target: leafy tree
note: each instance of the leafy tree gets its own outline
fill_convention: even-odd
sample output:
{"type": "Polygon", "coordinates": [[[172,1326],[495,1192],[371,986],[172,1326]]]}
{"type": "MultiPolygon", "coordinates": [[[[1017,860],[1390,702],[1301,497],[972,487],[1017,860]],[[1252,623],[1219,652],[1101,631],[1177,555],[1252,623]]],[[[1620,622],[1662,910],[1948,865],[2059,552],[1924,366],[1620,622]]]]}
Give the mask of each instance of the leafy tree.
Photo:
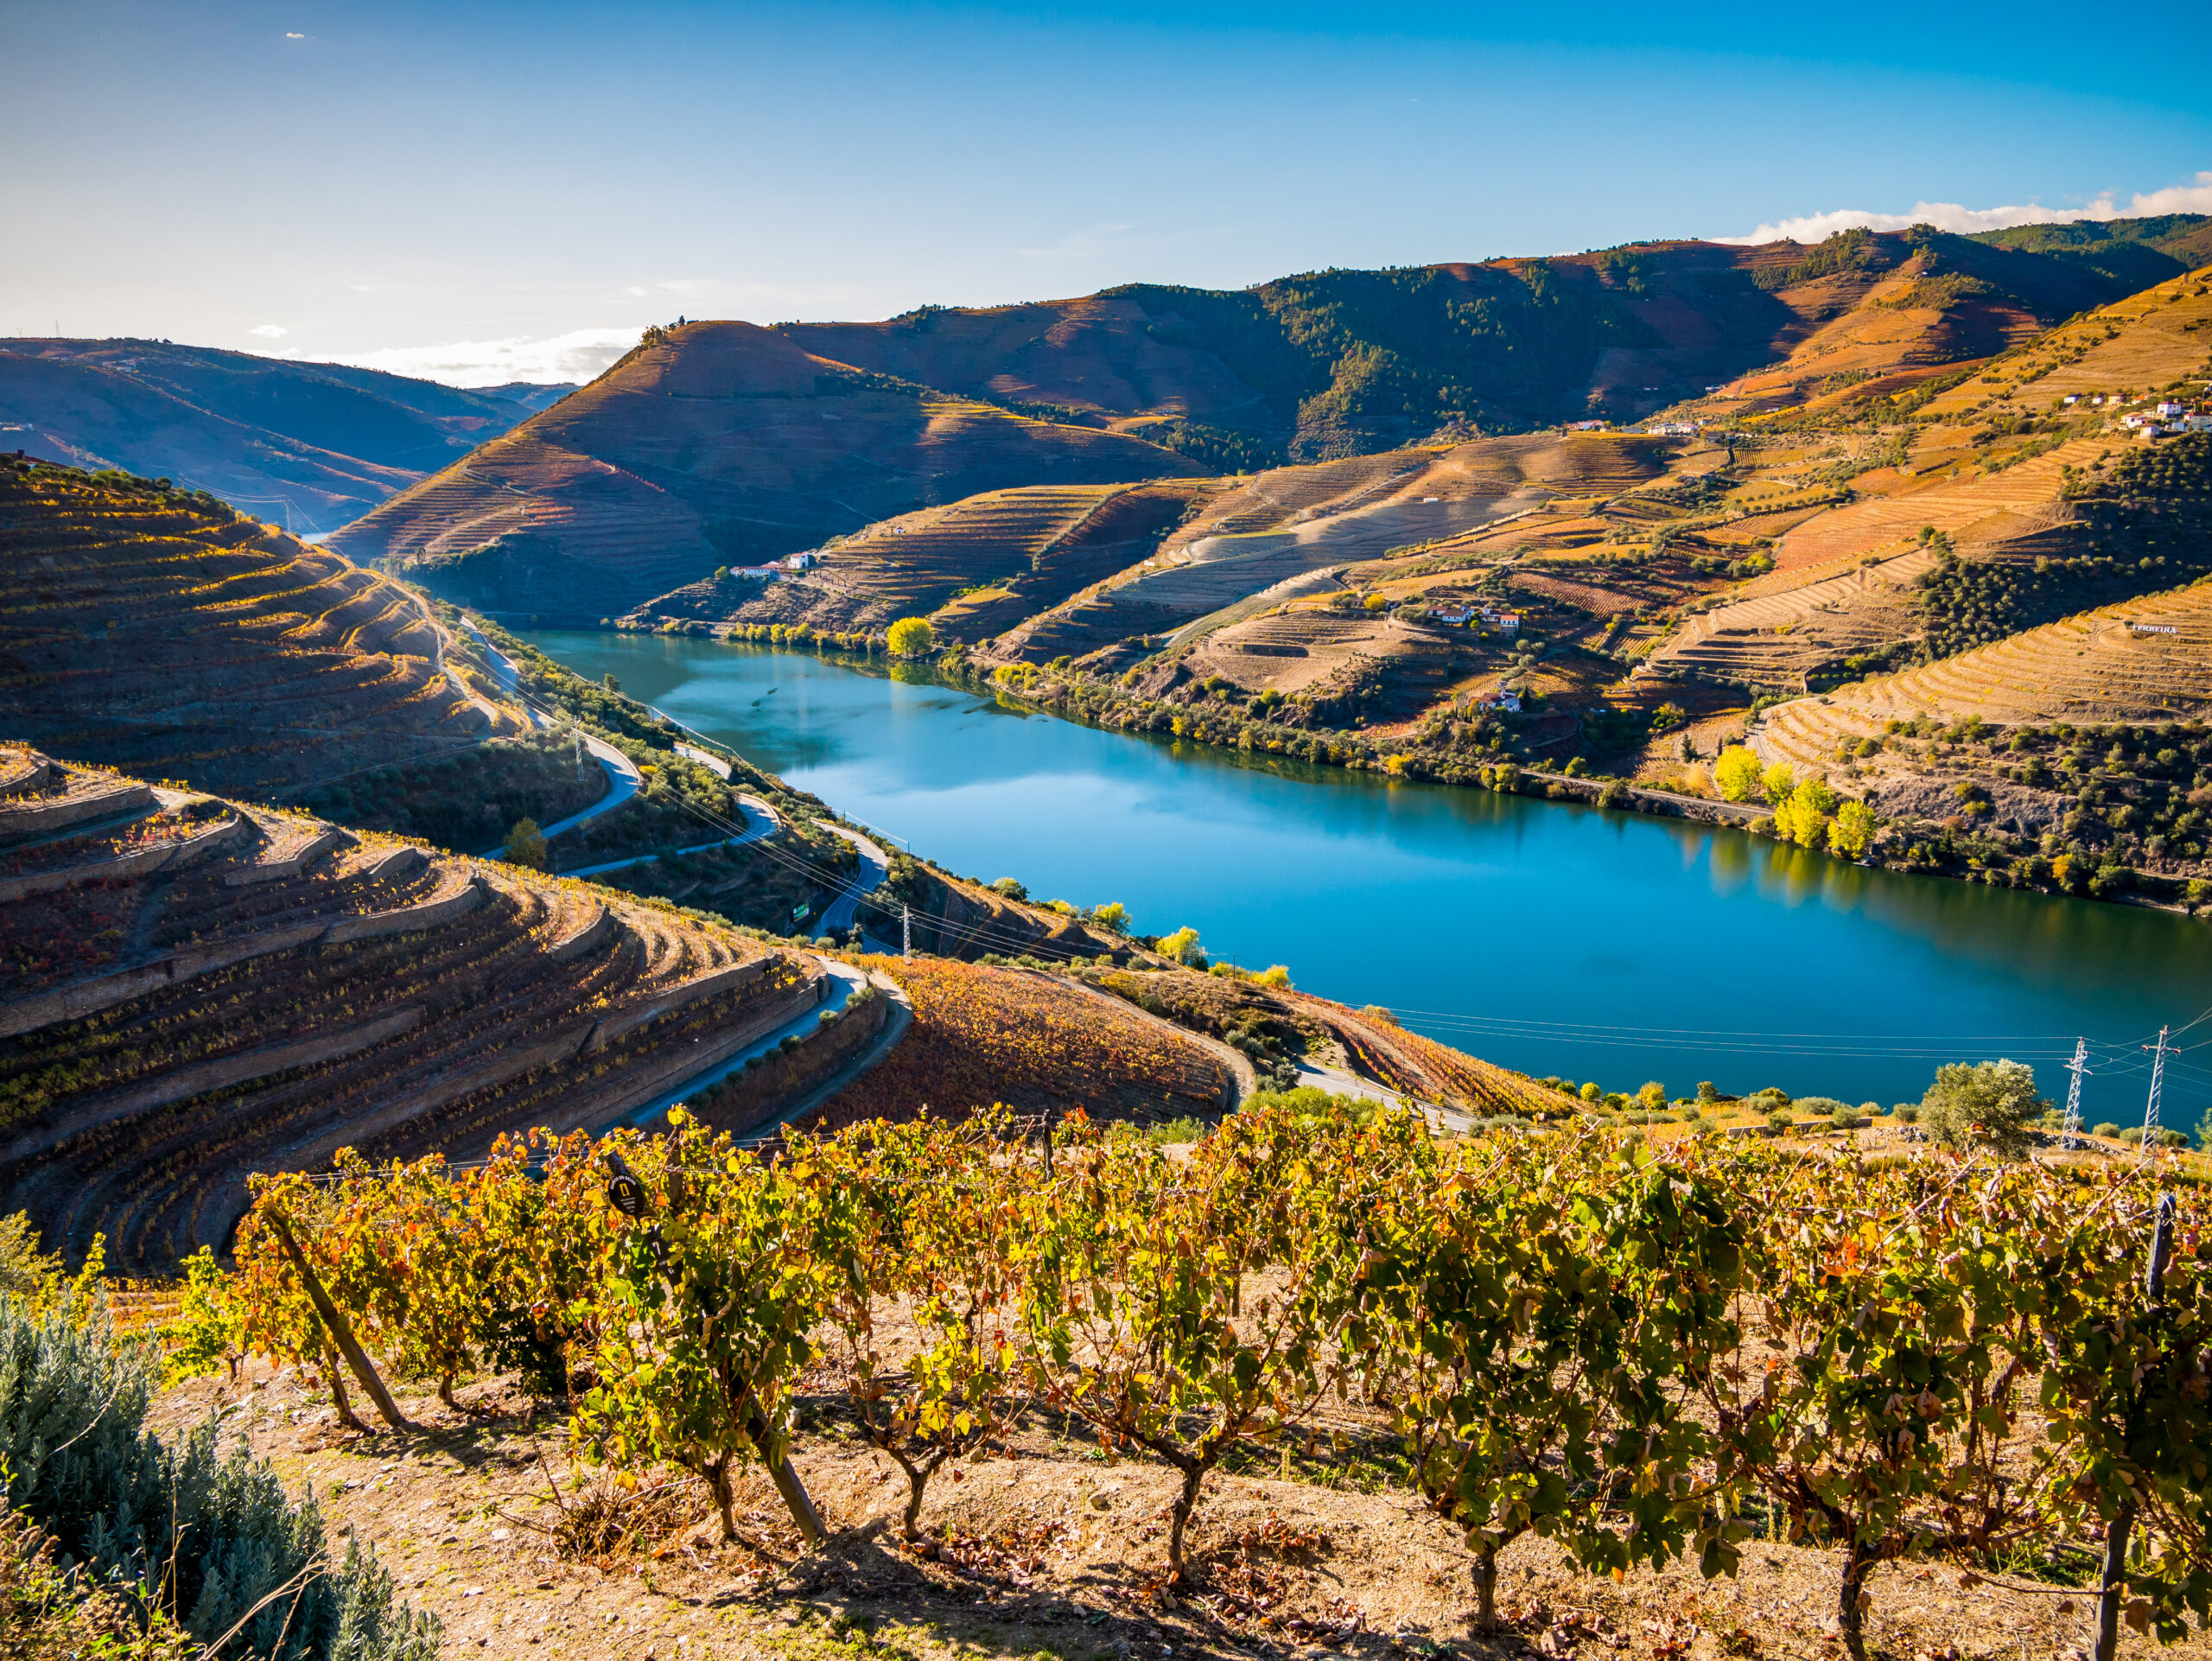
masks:
{"type": "Polygon", "coordinates": [[[1292,984],[1290,975],[1287,965],[1279,964],[1271,965],[1259,972],[1254,978],[1257,984],[1273,989],[1289,990],[1292,984]]]}
{"type": "Polygon", "coordinates": [[[1935,1141],[1960,1150],[1984,1142],[2005,1159],[2023,1158],[2031,1145],[2028,1129],[2052,1104],[2037,1093],[2032,1069],[2025,1064],[2001,1060],[1974,1064],[1947,1064],[1938,1067],[1935,1081],[1923,1097],[1919,1122],[1935,1141]]]}
{"type": "Polygon", "coordinates": [[[1761,783],[1761,766],[1755,753],[1745,746],[1731,746],[1722,750],[1713,766],[1715,783],[1724,799],[1732,802],[1745,802],[1752,799],[1761,783]]]}
{"type": "Polygon", "coordinates": [[[918,657],[928,653],[934,642],[934,629],[926,619],[917,617],[899,619],[891,625],[887,634],[887,646],[893,655],[903,657],[918,657]]]}
{"type": "Polygon", "coordinates": [[[1163,955],[1181,962],[1189,963],[1198,954],[1200,936],[1197,929],[1185,925],[1167,935],[1160,937],[1156,949],[1163,955]]]}
{"type": "Polygon", "coordinates": [[[1777,763],[1765,768],[1761,776],[1760,787],[1764,799],[1769,804],[1778,806],[1789,799],[1795,787],[1795,773],[1787,764],[1777,763]]]}
{"type": "Polygon", "coordinates": [[[507,862],[524,869],[544,870],[548,862],[548,843],[535,819],[526,817],[517,821],[508,832],[503,848],[503,856],[507,862]]]}
{"type": "Polygon", "coordinates": [[[1777,831],[1802,848],[1819,849],[1827,843],[1830,814],[1838,799],[1825,780],[1813,777],[1789,790],[1776,804],[1775,818],[1777,831]]]}
{"type": "Polygon", "coordinates": [[[1126,934],[1128,929],[1129,913],[1122,903],[1116,901],[1096,907],[1092,919],[1102,926],[1117,934],[1126,934]]]}
{"type": "Polygon", "coordinates": [[[1863,801],[1854,799],[1843,801],[1836,811],[1834,820],[1827,827],[1827,851],[1839,857],[1854,860],[1863,857],[1871,845],[1875,827],[1873,812],[1863,801]]]}

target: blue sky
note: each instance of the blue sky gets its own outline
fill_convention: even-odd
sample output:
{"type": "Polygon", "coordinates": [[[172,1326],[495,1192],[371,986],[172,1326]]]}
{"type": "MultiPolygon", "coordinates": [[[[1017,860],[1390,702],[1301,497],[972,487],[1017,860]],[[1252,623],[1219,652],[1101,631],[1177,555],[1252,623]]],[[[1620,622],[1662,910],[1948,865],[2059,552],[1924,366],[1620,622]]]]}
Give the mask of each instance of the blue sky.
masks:
{"type": "Polygon", "coordinates": [[[588,372],[645,324],[681,314],[754,319],[884,316],[921,302],[974,304],[1071,294],[1140,278],[1235,287],[1300,270],[1560,251],[1657,236],[1741,236],[1775,226],[1815,236],[1840,212],[2126,211],[2132,205],[2212,211],[2212,102],[2202,91],[2212,10],[1960,5],[1887,9],[1593,3],[1571,7],[1065,4],[1056,8],[357,3],[346,0],[12,7],[0,29],[1,332],[148,335],[306,357],[348,356],[459,380],[588,372]]]}

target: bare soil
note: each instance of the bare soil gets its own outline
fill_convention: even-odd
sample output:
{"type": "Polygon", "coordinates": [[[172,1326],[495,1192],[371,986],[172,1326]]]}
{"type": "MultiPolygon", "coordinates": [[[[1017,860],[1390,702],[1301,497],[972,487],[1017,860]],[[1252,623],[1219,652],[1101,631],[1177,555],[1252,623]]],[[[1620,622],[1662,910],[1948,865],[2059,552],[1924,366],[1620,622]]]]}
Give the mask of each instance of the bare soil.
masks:
{"type": "MultiPolygon", "coordinates": [[[[807,1397],[795,1464],[832,1533],[825,1550],[805,1556],[765,1475],[751,1473],[739,1489],[741,1543],[722,1545],[703,1486],[686,1476],[621,1508],[648,1524],[614,1547],[579,1556],[555,1538],[582,1505],[607,1509],[604,1480],[588,1471],[579,1495],[563,1419],[502,1380],[464,1391],[459,1415],[423,1389],[398,1392],[417,1432],[346,1435],[301,1372],[251,1360],[234,1383],[219,1374],[177,1386],[156,1405],[156,1428],[172,1434],[213,1413],[321,1505],[334,1536],[372,1544],[411,1600],[446,1622],[445,1654],[559,1655],[583,1661],[769,1657],[810,1661],[1002,1656],[1088,1661],[1173,1661],[1177,1655],[1239,1658],[1583,1656],[1829,1658],[1840,1653],[1830,1622],[1837,1572],[1832,1552],[1752,1542],[1738,1579],[1707,1582],[1684,1563],[1613,1581],[1575,1575],[1548,1543],[1524,1539],[1505,1553],[1500,1583],[1505,1631],[1476,1632],[1467,1556],[1456,1535],[1363,1454],[1388,1453],[1347,1418],[1348,1451],[1293,1452],[1209,1482],[1192,1526],[1194,1587],[1179,1596],[1160,1587],[1171,1473],[1155,1462],[1120,1462],[1033,1422],[1004,1446],[938,1475],[923,1521],[932,1543],[918,1552],[897,1541],[905,1486],[890,1461],[845,1431],[831,1396],[807,1397]]],[[[2061,1656],[2081,1642],[2086,1606],[2062,1588],[2005,1588],[1936,1565],[1898,1565],[1875,1574],[1869,1632],[1876,1655],[1937,1661],[2061,1656]]],[[[2212,1655],[2201,1633],[2163,1653],[2183,1658],[2212,1655]]],[[[2123,1632],[2122,1653],[2148,1655],[2154,1646],[2123,1632]]]]}

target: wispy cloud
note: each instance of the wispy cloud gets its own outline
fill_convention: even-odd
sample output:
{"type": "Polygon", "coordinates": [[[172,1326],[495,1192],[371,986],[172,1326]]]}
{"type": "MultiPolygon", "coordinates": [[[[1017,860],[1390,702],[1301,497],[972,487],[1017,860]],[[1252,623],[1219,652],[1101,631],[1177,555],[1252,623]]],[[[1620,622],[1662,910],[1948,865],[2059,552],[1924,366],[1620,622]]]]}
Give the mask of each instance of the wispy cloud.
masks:
{"type": "Polygon", "coordinates": [[[251,328],[246,332],[256,338],[275,340],[282,337],[289,332],[286,327],[272,324],[264,324],[251,328]]]}
{"type": "Polygon", "coordinates": [[[638,328],[583,328],[543,339],[522,336],[486,340],[464,340],[434,346],[391,347],[334,359],[341,363],[469,387],[521,381],[542,384],[591,380],[639,342],[638,328]]]}
{"type": "Polygon", "coordinates": [[[2078,208],[2051,208],[2032,203],[1973,209],[1956,203],[1918,201],[1910,213],[1893,213],[1859,209],[1839,209],[1763,224],[1747,235],[1715,239],[1726,244],[1753,245],[1785,239],[1803,243],[1817,242],[1839,231],[1857,227],[1891,232],[1925,222],[1944,231],[1968,233],[2009,228],[2023,225],[2145,217],[2177,213],[2212,213],[2212,170],[2197,173],[2192,183],[2135,194],[2122,205],[2110,192],[2078,208]]]}

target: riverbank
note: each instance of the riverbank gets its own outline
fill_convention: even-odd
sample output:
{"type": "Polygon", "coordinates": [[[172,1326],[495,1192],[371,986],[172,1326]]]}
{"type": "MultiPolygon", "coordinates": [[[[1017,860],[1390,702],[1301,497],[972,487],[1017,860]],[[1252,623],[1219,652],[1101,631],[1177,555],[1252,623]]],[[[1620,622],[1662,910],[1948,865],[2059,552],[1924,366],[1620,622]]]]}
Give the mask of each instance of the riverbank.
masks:
{"type": "MultiPolygon", "coordinates": [[[[926,672],[948,685],[1008,698],[1023,706],[1106,731],[1162,737],[1233,753],[1557,801],[1713,825],[1731,825],[1778,841],[1790,841],[1770,806],[1662,788],[1573,761],[1564,769],[1535,765],[1536,722],[1502,710],[1433,711],[1412,731],[1300,728],[1268,721],[1262,699],[1240,702],[1235,688],[1198,682],[1172,669],[1146,679],[1101,678],[1072,667],[987,663],[960,646],[924,662],[891,659],[880,636],[817,635],[806,629],[751,625],[715,637],[806,652],[868,672],[926,672]]],[[[1866,792],[1875,819],[1866,846],[1858,856],[1830,852],[1821,835],[1796,839],[1817,856],[1852,864],[2058,896],[2066,895],[2191,916],[2212,912],[2212,886],[2190,871],[2164,872],[2015,826],[2012,835],[1986,818],[1989,791],[1969,778],[1945,775],[1940,791],[1866,792]],[[1941,811],[1884,812],[1885,799],[1941,811]]]]}
{"type": "MultiPolygon", "coordinates": [[[[595,684],[612,674],[639,712],[653,707],[885,841],[982,879],[963,900],[1074,924],[1083,909],[1122,901],[1135,934],[1195,928],[1210,958],[1255,969],[1286,963],[1299,987],[1357,1005],[1381,1004],[1426,1034],[1532,1075],[1567,1074],[1629,1090],[1656,1076],[1676,1095],[1707,1076],[1733,1095],[1766,1086],[1883,1103],[1918,1099],[1936,1062],[2006,1055],[2037,1065],[2049,1094],[2078,1033],[2126,1047],[2198,1013],[2212,975],[2212,929],[2162,912],[1871,869],[1749,832],[1743,809],[1704,824],[1665,812],[1599,811],[1599,784],[1548,767],[1513,791],[1443,788],[1402,774],[1100,728],[975,680],[962,684],[921,666],[651,633],[538,632],[530,643],[595,684]]],[[[2141,1113],[2140,1078],[2092,1078],[2090,1118],[2131,1122],[2141,1113]]],[[[940,933],[915,900],[914,946],[931,950],[940,933]]],[[[995,952],[1027,951],[977,911],[995,952]]]]}

